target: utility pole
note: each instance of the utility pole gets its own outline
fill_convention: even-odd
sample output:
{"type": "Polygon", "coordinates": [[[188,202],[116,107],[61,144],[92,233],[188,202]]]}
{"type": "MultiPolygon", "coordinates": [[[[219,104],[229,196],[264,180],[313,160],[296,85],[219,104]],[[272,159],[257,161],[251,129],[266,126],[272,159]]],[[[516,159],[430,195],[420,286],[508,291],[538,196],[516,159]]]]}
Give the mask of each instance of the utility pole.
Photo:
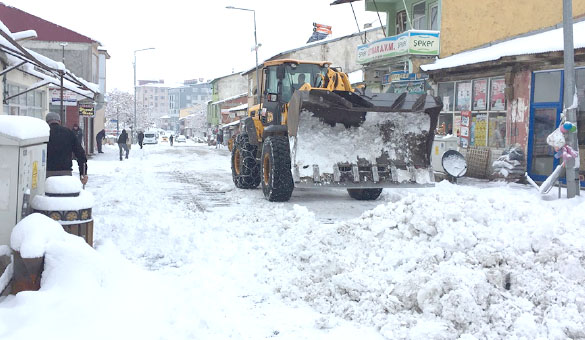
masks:
{"type": "MultiPolygon", "coordinates": [[[[573,33],[572,0],[563,0],[563,24],[564,46],[564,104],[566,120],[576,125],[577,121],[576,112],[578,107],[573,107],[573,102],[575,94],[574,48],[573,33]]],[[[579,168],[579,164],[575,162],[575,158],[570,158],[565,165],[567,188],[567,198],[573,198],[580,195],[579,168]]],[[[577,134],[569,132],[567,143],[579,154],[577,134]]]]}
{"type": "MultiPolygon", "coordinates": [[[[66,123],[66,118],[64,110],[64,88],[63,90],[64,82],[64,72],[62,69],[60,72],[59,70],[60,76],[60,115],[63,122],[64,123],[66,123]]],[[[69,44],[66,42],[65,42],[60,43],[60,44],[62,48],[62,62],[64,66],[65,64],[65,47],[69,44]]]]}

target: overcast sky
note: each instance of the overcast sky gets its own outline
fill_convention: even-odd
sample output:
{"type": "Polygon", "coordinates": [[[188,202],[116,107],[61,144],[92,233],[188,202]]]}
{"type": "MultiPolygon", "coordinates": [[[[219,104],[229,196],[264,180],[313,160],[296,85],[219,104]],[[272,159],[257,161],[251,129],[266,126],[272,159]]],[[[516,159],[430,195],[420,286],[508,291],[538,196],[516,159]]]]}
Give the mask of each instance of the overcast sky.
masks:
{"type": "MultiPolygon", "coordinates": [[[[259,61],[289,49],[303,46],[312,33],[312,22],[332,25],[333,38],[357,32],[357,26],[349,3],[330,7],[331,0],[182,0],[148,1],[102,0],[98,1],[72,0],[41,1],[37,0],[4,0],[5,4],[15,7],[99,41],[111,56],[107,63],[107,91],[116,88],[132,92],[133,72],[133,50],[152,47],[156,50],[137,52],[137,79],[164,79],[166,83],[181,82],[186,79],[201,78],[210,79],[251,68],[255,66],[255,56],[252,50],[254,43],[253,12],[225,9],[229,6],[256,9],[258,43],[263,45],[259,50],[259,61]]],[[[360,29],[367,23],[373,22],[373,26],[380,26],[376,12],[365,12],[363,0],[353,3],[360,29]]],[[[386,15],[381,14],[383,23],[386,15]]]]}

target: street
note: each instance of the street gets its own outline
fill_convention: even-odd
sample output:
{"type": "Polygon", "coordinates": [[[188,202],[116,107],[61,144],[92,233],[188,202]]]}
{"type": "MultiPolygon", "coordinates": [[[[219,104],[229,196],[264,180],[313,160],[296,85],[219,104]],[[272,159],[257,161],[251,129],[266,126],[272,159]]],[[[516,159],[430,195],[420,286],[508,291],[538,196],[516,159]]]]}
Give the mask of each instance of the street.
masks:
{"type": "Polygon", "coordinates": [[[585,270],[578,260],[585,255],[585,244],[579,236],[583,226],[585,207],[583,199],[568,202],[540,196],[528,186],[499,183],[478,183],[459,186],[444,182],[431,189],[385,190],[380,200],[369,202],[354,201],[342,190],[296,190],[288,203],[271,203],[265,200],[260,189],[248,190],[235,189],[231,180],[229,150],[189,143],[171,147],[166,144],[146,145],[142,151],[133,146],[129,160],[117,161],[117,147],[109,146],[89,162],[90,182],[86,188],[95,194],[95,235],[97,251],[113,246],[127,259],[158,277],[141,288],[162,305],[151,309],[165,315],[152,325],[168,339],[265,339],[386,339],[409,338],[456,339],[467,333],[479,338],[499,338],[511,335],[563,334],[577,338],[584,336],[585,270]],[[573,213],[558,220],[558,212],[566,209],[569,204],[573,213]]]}

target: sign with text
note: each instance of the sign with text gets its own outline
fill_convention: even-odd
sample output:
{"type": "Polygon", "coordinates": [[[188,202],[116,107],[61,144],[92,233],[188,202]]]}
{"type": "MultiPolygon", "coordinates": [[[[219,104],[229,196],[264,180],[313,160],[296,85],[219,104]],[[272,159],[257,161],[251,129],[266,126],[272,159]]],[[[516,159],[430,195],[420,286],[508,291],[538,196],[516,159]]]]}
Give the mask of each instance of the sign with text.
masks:
{"type": "Polygon", "coordinates": [[[357,51],[357,62],[363,64],[394,57],[406,55],[410,54],[415,55],[439,55],[439,31],[411,30],[392,37],[387,37],[377,41],[367,44],[358,46],[357,51]]]}
{"type": "MultiPolygon", "coordinates": [[[[63,105],[66,106],[76,106],[77,104],[77,95],[73,92],[68,90],[64,90],[63,93],[63,105]]],[[[50,91],[51,105],[60,105],[61,99],[61,90],[59,89],[51,88],[50,91]]]]}
{"type": "Polygon", "coordinates": [[[80,116],[87,117],[93,117],[95,114],[94,106],[93,104],[85,103],[83,104],[79,104],[78,108],[79,114],[80,116]]]}
{"type": "Polygon", "coordinates": [[[469,146],[470,142],[470,138],[471,116],[471,111],[462,111],[461,114],[461,119],[460,126],[461,124],[460,137],[460,143],[461,147],[466,148],[469,146]]]}

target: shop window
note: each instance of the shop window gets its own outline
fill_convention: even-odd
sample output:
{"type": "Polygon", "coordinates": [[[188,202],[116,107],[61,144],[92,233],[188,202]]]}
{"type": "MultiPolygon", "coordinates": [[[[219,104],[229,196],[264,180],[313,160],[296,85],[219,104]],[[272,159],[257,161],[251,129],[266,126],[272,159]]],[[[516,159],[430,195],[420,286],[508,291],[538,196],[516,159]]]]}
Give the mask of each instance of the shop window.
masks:
{"type": "Polygon", "coordinates": [[[493,112],[489,115],[488,138],[488,147],[503,148],[505,147],[506,129],[506,112],[493,112]]]}
{"type": "Polygon", "coordinates": [[[437,128],[437,134],[441,135],[452,134],[453,134],[453,114],[451,113],[440,113],[437,128]]]}
{"type": "Polygon", "coordinates": [[[426,2],[421,2],[419,3],[414,5],[413,8],[413,22],[412,20],[413,28],[416,29],[422,30],[426,29],[426,2]]]}
{"type": "Polygon", "coordinates": [[[398,34],[402,33],[406,31],[407,23],[407,15],[405,10],[403,10],[396,13],[396,34],[398,34]]]}
{"type": "Polygon", "coordinates": [[[561,76],[561,71],[549,71],[547,72],[539,72],[534,74],[534,103],[551,102],[560,102],[561,76]]]}
{"type": "Polygon", "coordinates": [[[431,30],[439,30],[438,10],[438,4],[432,4],[430,8],[430,25],[429,25],[431,30]]]}
{"type": "Polygon", "coordinates": [[[490,83],[490,109],[494,111],[500,111],[506,109],[505,95],[505,82],[504,78],[492,78],[490,83]]]}
{"type": "Polygon", "coordinates": [[[443,101],[443,111],[453,111],[454,109],[454,94],[455,92],[454,87],[455,83],[453,82],[450,82],[446,83],[439,83],[438,86],[438,94],[439,98],[443,101]]]}
{"type": "Polygon", "coordinates": [[[483,111],[487,110],[487,79],[478,79],[473,81],[473,110],[479,111],[483,111]]]}
{"type": "Polygon", "coordinates": [[[456,111],[467,111],[471,110],[471,84],[470,80],[469,82],[457,82],[457,88],[456,107],[455,105],[456,111]]]}

